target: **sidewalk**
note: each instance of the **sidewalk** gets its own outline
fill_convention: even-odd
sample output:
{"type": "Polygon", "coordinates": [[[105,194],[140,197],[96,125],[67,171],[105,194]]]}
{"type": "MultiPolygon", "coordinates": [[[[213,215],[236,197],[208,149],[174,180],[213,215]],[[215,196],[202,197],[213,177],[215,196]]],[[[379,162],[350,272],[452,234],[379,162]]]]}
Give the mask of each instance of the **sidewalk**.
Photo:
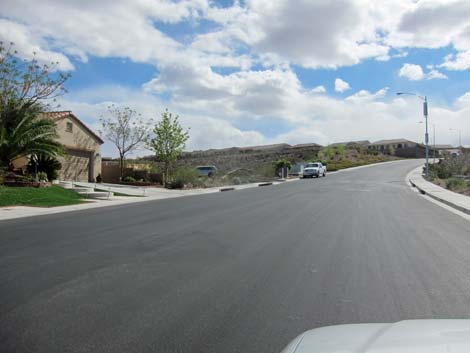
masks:
{"type": "Polygon", "coordinates": [[[428,196],[453,208],[470,215],[470,197],[457,193],[450,191],[439,186],[424,179],[422,175],[422,171],[423,167],[421,166],[411,171],[407,176],[407,180],[423,194],[428,196]]]}

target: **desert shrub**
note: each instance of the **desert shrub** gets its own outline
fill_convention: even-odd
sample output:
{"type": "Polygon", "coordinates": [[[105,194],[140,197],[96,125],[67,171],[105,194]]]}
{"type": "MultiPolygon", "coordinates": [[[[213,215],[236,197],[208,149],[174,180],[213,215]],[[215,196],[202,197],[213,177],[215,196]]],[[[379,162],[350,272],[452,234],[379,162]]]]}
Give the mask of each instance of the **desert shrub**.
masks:
{"type": "Polygon", "coordinates": [[[136,182],[136,180],[133,176],[127,175],[129,176],[125,176],[122,180],[124,182],[136,182]]]}
{"type": "Polygon", "coordinates": [[[179,189],[183,188],[188,185],[189,186],[194,186],[198,187],[204,185],[202,178],[199,177],[198,171],[192,168],[180,168],[174,173],[168,186],[172,189],[179,189]]]}
{"type": "Polygon", "coordinates": [[[451,177],[451,178],[448,179],[446,183],[446,187],[451,190],[463,189],[464,188],[467,186],[467,182],[464,179],[451,177]]]}
{"type": "Polygon", "coordinates": [[[242,184],[242,179],[239,177],[236,177],[232,178],[231,182],[235,185],[238,185],[242,184]]]}
{"type": "MultiPolygon", "coordinates": [[[[442,161],[438,162],[440,163],[434,164],[429,164],[429,177],[432,179],[437,178],[442,179],[446,179],[451,177],[453,173],[452,174],[452,169],[448,162],[442,161]]],[[[424,172],[424,168],[423,166],[423,170],[424,172]]]]}
{"type": "Polygon", "coordinates": [[[261,176],[271,178],[275,176],[276,176],[276,170],[275,166],[271,163],[267,163],[269,164],[265,164],[259,167],[259,169],[254,171],[254,173],[256,173],[260,175],[261,176]]]}

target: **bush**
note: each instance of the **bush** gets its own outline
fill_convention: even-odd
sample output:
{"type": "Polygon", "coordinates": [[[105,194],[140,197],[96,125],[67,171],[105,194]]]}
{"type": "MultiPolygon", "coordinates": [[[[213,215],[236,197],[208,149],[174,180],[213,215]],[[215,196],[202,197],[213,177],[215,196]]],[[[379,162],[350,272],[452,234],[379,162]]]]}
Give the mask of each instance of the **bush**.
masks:
{"type": "MultiPolygon", "coordinates": [[[[452,171],[450,167],[446,162],[442,161],[438,162],[440,163],[434,164],[429,164],[429,177],[433,179],[435,178],[444,179],[450,178],[452,175],[452,171]]],[[[425,171],[425,167],[423,167],[423,172],[425,171]]]]}
{"type": "Polygon", "coordinates": [[[0,166],[0,184],[3,184],[5,179],[5,177],[7,173],[7,172],[6,168],[1,168],[0,166]]]}
{"type": "Polygon", "coordinates": [[[464,179],[456,178],[449,178],[446,183],[446,187],[451,190],[462,189],[466,187],[467,185],[466,181],[464,179]]]}
{"type": "Polygon", "coordinates": [[[37,177],[39,181],[48,181],[48,177],[47,173],[43,172],[38,172],[37,177]]]}
{"type": "Polygon", "coordinates": [[[160,173],[152,173],[152,172],[148,174],[148,178],[150,182],[162,184],[163,180],[162,174],[160,173]]]}
{"type": "Polygon", "coordinates": [[[149,181],[148,171],[146,170],[133,170],[130,174],[132,175],[129,175],[135,179],[135,180],[140,181],[149,181]]]}
{"type": "Polygon", "coordinates": [[[176,171],[172,179],[167,187],[174,189],[183,189],[186,185],[197,186],[202,186],[204,185],[203,181],[199,178],[199,174],[196,169],[190,168],[181,168],[176,171]]]}
{"type": "Polygon", "coordinates": [[[121,180],[124,182],[136,182],[136,179],[134,177],[130,176],[126,176],[121,180]]]}
{"type": "Polygon", "coordinates": [[[58,173],[62,166],[60,162],[55,158],[43,155],[39,155],[36,160],[32,156],[27,166],[27,170],[30,175],[35,175],[36,171],[39,173],[42,172],[48,176],[44,179],[53,180],[58,179],[58,173]]]}

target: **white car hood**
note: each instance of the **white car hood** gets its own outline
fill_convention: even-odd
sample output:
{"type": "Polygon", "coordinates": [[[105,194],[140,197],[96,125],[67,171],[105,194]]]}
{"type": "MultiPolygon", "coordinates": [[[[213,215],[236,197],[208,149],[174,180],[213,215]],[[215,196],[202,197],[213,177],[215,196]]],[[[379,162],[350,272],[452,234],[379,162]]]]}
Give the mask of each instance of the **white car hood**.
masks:
{"type": "Polygon", "coordinates": [[[470,320],[410,320],[389,324],[376,323],[372,324],[358,324],[331,326],[308,331],[294,339],[285,349],[282,353],[399,353],[470,353],[470,320]]]}

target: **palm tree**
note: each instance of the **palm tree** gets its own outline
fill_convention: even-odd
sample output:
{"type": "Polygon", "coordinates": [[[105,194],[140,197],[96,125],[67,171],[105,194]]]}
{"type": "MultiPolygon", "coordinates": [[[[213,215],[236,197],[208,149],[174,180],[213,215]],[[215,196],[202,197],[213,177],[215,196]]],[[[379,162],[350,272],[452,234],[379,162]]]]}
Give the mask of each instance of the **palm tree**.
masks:
{"type": "Polygon", "coordinates": [[[0,122],[0,166],[6,167],[12,169],[13,161],[19,158],[29,156],[34,154],[54,157],[62,152],[62,147],[56,139],[58,138],[55,122],[39,115],[43,112],[40,105],[31,106],[27,109],[14,110],[10,110],[8,114],[2,115],[0,122]]]}

